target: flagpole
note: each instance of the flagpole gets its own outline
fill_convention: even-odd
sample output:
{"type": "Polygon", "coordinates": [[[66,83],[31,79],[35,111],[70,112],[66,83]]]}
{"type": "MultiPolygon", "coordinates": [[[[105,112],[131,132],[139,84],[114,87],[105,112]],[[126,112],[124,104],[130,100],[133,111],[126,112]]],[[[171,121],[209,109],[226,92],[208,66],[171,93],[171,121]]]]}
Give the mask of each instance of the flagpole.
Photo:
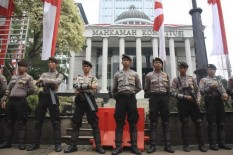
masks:
{"type": "Polygon", "coordinates": [[[195,44],[196,58],[196,70],[193,72],[196,74],[197,78],[197,83],[199,83],[200,79],[206,76],[207,75],[206,71],[208,63],[206,51],[205,40],[203,31],[203,27],[202,23],[201,16],[202,9],[197,7],[197,5],[196,0],[192,0],[193,9],[190,10],[189,13],[192,17],[193,29],[194,40],[195,44]]]}

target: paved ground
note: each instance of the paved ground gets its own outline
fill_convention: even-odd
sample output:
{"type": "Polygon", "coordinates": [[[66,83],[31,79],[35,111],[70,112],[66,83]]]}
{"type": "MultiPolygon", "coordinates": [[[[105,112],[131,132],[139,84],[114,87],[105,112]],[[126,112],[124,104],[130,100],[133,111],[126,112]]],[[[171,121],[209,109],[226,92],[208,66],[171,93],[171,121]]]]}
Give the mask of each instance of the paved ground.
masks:
{"type": "MultiPolygon", "coordinates": [[[[18,150],[17,145],[14,145],[13,148],[9,149],[1,149],[0,151],[0,155],[64,155],[63,151],[58,153],[56,152],[54,152],[54,146],[52,145],[42,145],[41,148],[35,151],[32,151],[30,152],[18,150]]],[[[184,152],[180,146],[176,147],[175,146],[176,152],[172,155],[204,155],[202,154],[209,155],[233,155],[233,150],[222,150],[216,151],[208,150],[208,152],[207,153],[203,153],[198,150],[197,147],[198,146],[191,146],[193,150],[192,151],[188,153],[184,152]]],[[[68,155],[75,155],[79,154],[84,155],[97,155],[97,153],[93,151],[90,145],[81,145],[83,146],[79,146],[79,151],[77,152],[71,153],[68,155]]],[[[159,147],[157,151],[153,154],[160,155],[168,155],[169,153],[163,151],[162,148],[163,147],[159,147]]],[[[126,148],[123,153],[120,154],[124,155],[132,155],[126,148]]],[[[111,155],[111,151],[113,150],[107,148],[106,151],[106,155],[111,155]]],[[[66,146],[65,143],[64,145],[63,143],[63,150],[66,146]]],[[[145,155],[148,153],[144,152],[141,154],[145,155]]],[[[231,145],[232,147],[233,145],[233,144],[231,145]]]]}

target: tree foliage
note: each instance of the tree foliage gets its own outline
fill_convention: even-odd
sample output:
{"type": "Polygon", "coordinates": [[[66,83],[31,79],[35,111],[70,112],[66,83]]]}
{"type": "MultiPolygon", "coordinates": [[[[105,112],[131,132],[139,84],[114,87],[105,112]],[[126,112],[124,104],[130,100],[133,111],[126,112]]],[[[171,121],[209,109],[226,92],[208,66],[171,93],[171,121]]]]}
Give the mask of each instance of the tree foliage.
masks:
{"type": "MultiPolygon", "coordinates": [[[[47,70],[47,63],[42,61],[41,60],[42,43],[43,27],[43,4],[41,0],[14,0],[15,6],[15,16],[28,16],[30,20],[27,41],[26,51],[25,55],[25,59],[28,60],[30,68],[30,73],[36,78],[43,72],[47,70]]],[[[85,41],[83,34],[84,29],[84,25],[79,13],[77,6],[74,4],[73,0],[62,0],[62,4],[60,20],[57,39],[56,53],[65,53],[70,51],[79,52],[84,45],[85,41]]]]}

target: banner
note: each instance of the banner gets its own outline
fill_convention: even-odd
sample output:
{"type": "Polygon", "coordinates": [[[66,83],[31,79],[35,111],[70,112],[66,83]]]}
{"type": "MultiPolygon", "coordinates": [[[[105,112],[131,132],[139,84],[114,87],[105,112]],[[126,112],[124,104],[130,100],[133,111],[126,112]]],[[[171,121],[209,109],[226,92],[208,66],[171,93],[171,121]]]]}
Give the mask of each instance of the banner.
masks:
{"type": "Polygon", "coordinates": [[[165,45],[164,28],[164,18],[163,9],[162,0],[155,0],[154,7],[154,22],[153,27],[154,31],[158,32],[159,36],[159,58],[160,58],[164,61],[166,61],[166,52],[165,45]]]}
{"type": "Polygon", "coordinates": [[[59,0],[44,0],[44,7],[43,26],[43,39],[42,56],[42,60],[48,60],[49,57],[54,57],[56,48],[56,42],[58,30],[59,21],[60,17],[61,3],[63,1],[59,0]]]}

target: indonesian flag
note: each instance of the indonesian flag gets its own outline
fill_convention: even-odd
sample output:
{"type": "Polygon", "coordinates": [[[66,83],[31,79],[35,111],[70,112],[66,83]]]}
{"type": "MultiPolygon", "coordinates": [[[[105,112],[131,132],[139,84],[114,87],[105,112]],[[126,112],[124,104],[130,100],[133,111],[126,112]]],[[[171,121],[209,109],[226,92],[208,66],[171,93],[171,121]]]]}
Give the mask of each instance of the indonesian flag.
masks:
{"type": "Polygon", "coordinates": [[[7,51],[7,47],[9,35],[10,23],[11,25],[10,19],[11,19],[10,17],[13,13],[14,7],[13,0],[0,0],[0,65],[4,65],[5,54],[7,51]]]}
{"type": "Polygon", "coordinates": [[[55,53],[56,46],[56,42],[58,30],[59,21],[60,17],[61,5],[62,0],[43,0],[44,2],[44,8],[43,27],[43,39],[42,56],[42,60],[48,60],[49,57],[54,57],[55,53]]]}
{"type": "Polygon", "coordinates": [[[153,30],[157,32],[158,32],[159,36],[159,57],[164,61],[166,61],[166,54],[165,45],[164,28],[164,18],[163,11],[162,0],[155,0],[154,7],[154,19],[153,30]]]}
{"type": "Polygon", "coordinates": [[[224,22],[221,5],[220,0],[208,0],[208,2],[211,6],[212,4],[212,9],[213,27],[213,44],[212,55],[223,55],[223,54],[227,55],[228,53],[228,49],[226,37],[224,22]]]}

